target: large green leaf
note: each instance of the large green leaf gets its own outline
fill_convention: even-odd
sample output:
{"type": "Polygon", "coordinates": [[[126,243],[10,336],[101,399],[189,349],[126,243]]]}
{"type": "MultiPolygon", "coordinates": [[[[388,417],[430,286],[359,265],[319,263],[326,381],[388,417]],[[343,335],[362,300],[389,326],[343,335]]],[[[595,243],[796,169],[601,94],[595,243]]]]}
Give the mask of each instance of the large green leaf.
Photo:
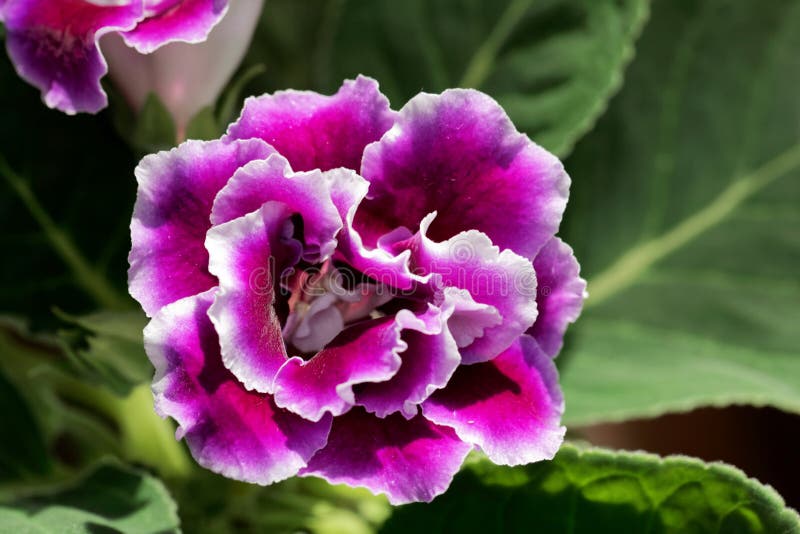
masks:
{"type": "Polygon", "coordinates": [[[741,533],[789,534],[800,532],[800,519],[771,488],[745,476],[741,471],[723,464],[708,464],[686,457],[661,458],[643,453],[612,452],[599,449],[585,450],[566,444],[552,462],[542,462],[518,468],[497,467],[483,460],[473,464],[457,476],[449,491],[430,504],[415,504],[399,508],[381,531],[387,534],[411,532],[440,533],[450,532],[469,533],[501,532],[506,533],[650,533],[741,533]]]}
{"type": "Polygon", "coordinates": [[[148,475],[113,464],[101,465],[77,483],[55,492],[18,500],[12,503],[0,506],[0,531],[24,534],[62,533],[91,534],[100,532],[155,533],[178,532],[179,522],[175,505],[165,488],[158,480],[148,475]]]}
{"type": "Polygon", "coordinates": [[[741,2],[737,0],[661,0],[654,3],[652,20],[643,36],[624,88],[594,132],[582,141],[566,164],[573,177],[573,190],[564,234],[575,249],[589,283],[585,313],[572,332],[562,371],[570,424],[648,415],[702,405],[733,403],[769,404],[800,412],[800,152],[800,3],[792,1],[741,2]]]}
{"type": "MultiPolygon", "coordinates": [[[[279,0],[265,5],[265,41],[256,43],[255,49],[267,51],[277,74],[272,76],[277,87],[302,85],[325,91],[334,91],[344,78],[351,78],[360,73],[376,77],[396,108],[420,91],[438,92],[456,86],[480,88],[500,100],[520,128],[548,148],[564,154],[593,123],[620,84],[623,70],[633,54],[633,43],[648,13],[648,0],[500,0],[489,2],[478,0],[346,0],[317,1],[279,0]]],[[[265,61],[263,56],[253,56],[253,61],[265,61]]]]}

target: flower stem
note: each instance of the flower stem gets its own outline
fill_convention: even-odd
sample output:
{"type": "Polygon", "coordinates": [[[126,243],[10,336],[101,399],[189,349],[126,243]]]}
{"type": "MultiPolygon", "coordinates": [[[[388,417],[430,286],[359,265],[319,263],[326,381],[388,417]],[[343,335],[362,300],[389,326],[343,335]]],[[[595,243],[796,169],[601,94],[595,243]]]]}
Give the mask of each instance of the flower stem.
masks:
{"type": "Polygon", "coordinates": [[[130,307],[128,299],[116,291],[103,275],[89,264],[69,236],[59,228],[36,197],[26,181],[12,170],[4,158],[0,155],[0,173],[20,199],[30,214],[34,218],[57,254],[70,269],[79,285],[101,306],[111,309],[125,309],[130,307]]]}

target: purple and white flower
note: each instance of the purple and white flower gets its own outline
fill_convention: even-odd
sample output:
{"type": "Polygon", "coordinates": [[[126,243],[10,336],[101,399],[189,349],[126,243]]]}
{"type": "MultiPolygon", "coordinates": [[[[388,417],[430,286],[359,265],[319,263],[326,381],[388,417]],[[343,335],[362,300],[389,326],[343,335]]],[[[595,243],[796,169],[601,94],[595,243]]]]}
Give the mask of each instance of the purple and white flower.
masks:
{"type": "Polygon", "coordinates": [[[586,289],[571,249],[555,237],[568,196],[569,179],[558,159],[518,132],[494,99],[474,90],[450,90],[438,95],[421,93],[395,113],[372,79],[358,77],[331,96],[290,90],[247,100],[240,118],[220,141],[189,141],[170,151],[147,156],[136,170],[139,188],[132,224],[129,289],[152,319],[145,331],[146,350],[157,371],[153,385],[158,413],[175,419],[195,458],[202,466],[236,479],[267,485],[294,475],[320,477],[386,494],[393,503],[428,501],[446,489],[468,452],[478,446],[494,463],[517,465],[552,458],[563,440],[563,402],[552,358],[559,352],[565,328],[579,313],[586,289]]]}
{"type": "Polygon", "coordinates": [[[136,106],[140,106],[149,91],[158,93],[179,121],[185,123],[194,112],[211,102],[240,61],[252,34],[262,0],[235,0],[229,8],[235,15],[227,17],[229,0],[1,0],[0,5],[0,20],[7,28],[6,46],[8,53],[21,77],[41,90],[43,99],[48,106],[70,114],[81,112],[95,113],[107,106],[107,97],[99,82],[109,69],[99,44],[101,37],[105,35],[103,50],[110,56],[111,70],[127,98],[136,106]],[[193,50],[185,44],[204,42],[223,17],[236,19],[235,28],[220,31],[215,45],[193,50]],[[194,83],[200,70],[211,79],[203,84],[194,83]]]}

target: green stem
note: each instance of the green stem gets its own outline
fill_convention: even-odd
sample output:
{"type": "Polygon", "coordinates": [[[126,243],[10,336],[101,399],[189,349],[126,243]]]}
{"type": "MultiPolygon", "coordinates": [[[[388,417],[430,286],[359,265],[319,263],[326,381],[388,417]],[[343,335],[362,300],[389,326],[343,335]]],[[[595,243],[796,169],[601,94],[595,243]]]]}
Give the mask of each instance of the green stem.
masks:
{"type": "Polygon", "coordinates": [[[61,230],[49,215],[36,197],[26,181],[12,170],[4,158],[0,155],[0,172],[38,224],[55,251],[73,273],[78,284],[101,306],[112,309],[125,309],[130,307],[127,299],[116,291],[104,276],[90,265],[67,234],[61,230]]]}

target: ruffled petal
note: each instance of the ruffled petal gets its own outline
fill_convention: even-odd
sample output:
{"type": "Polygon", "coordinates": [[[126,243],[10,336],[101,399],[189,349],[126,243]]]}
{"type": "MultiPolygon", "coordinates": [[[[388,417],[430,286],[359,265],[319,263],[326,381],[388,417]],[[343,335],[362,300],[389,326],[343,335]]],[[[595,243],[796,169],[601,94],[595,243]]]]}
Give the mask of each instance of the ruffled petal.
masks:
{"type": "Polygon", "coordinates": [[[132,247],[129,257],[129,291],[150,317],[161,307],[178,299],[204,291],[216,285],[216,279],[208,272],[208,254],[204,246],[205,235],[211,224],[209,219],[214,198],[238,168],[252,160],[265,158],[275,151],[259,139],[226,143],[218,141],[189,141],[170,151],[147,156],[141,162],[135,171],[139,186],[131,225],[132,247]]]}
{"type": "Polygon", "coordinates": [[[335,95],[325,96],[314,92],[289,90],[247,99],[241,117],[228,128],[228,138],[262,138],[288,159],[293,169],[304,171],[315,169],[327,170],[340,167],[356,170],[360,168],[363,151],[367,145],[379,139],[392,126],[394,114],[390,109],[388,100],[380,93],[376,80],[360,76],[355,80],[346,81],[335,95]]]}
{"type": "Polygon", "coordinates": [[[364,322],[347,329],[321,351],[305,362],[297,356],[288,360],[275,377],[275,403],[309,420],[318,421],[327,411],[336,417],[348,411],[355,403],[353,385],[369,382],[384,382],[396,374],[400,364],[399,353],[407,347],[401,339],[401,332],[408,319],[404,315],[395,320],[388,318],[364,322]]]}
{"type": "Polygon", "coordinates": [[[313,263],[330,256],[336,247],[336,241],[334,237],[342,227],[342,222],[337,209],[330,199],[329,182],[323,178],[322,172],[318,170],[294,173],[285,158],[275,153],[264,160],[252,161],[238,170],[217,196],[214,202],[211,214],[212,225],[219,225],[237,218],[260,208],[265,202],[272,201],[283,203],[291,212],[301,214],[303,221],[304,259],[313,263]]]}
{"type": "Polygon", "coordinates": [[[487,329],[502,324],[503,319],[498,310],[493,306],[476,302],[467,290],[451,287],[446,287],[443,292],[446,301],[451,302],[454,310],[452,315],[448,321],[448,325],[459,347],[468,347],[477,339],[484,336],[487,329]]]}
{"type": "Polygon", "coordinates": [[[367,194],[369,183],[353,171],[345,168],[338,168],[322,174],[331,183],[331,199],[339,212],[343,223],[343,231],[339,234],[336,259],[343,260],[363,274],[380,284],[405,291],[411,290],[415,285],[426,280],[411,272],[409,266],[410,251],[394,252],[380,248],[366,247],[359,234],[353,227],[353,219],[359,205],[367,194]]]}
{"type": "Polygon", "coordinates": [[[420,93],[402,108],[395,124],[379,141],[365,150],[361,174],[371,183],[368,197],[356,215],[355,225],[368,245],[374,245],[380,236],[399,225],[416,231],[419,221],[427,214],[436,210],[439,215],[430,230],[430,237],[441,242],[463,231],[473,229],[483,232],[501,249],[510,248],[520,255],[532,258],[557,231],[568,197],[569,179],[558,159],[517,131],[501,107],[489,96],[474,90],[454,89],[438,95],[420,93]]]}
{"type": "Polygon", "coordinates": [[[531,262],[508,249],[500,251],[485,234],[474,230],[463,232],[443,242],[435,242],[427,237],[428,227],[435,214],[431,214],[420,223],[420,230],[415,236],[404,242],[399,242],[394,245],[395,250],[405,248],[412,251],[410,265],[414,272],[436,274],[434,279],[446,288],[465,290],[472,301],[471,306],[464,299],[464,295],[459,293],[462,302],[454,313],[450,327],[454,337],[470,344],[461,346],[461,353],[464,363],[474,363],[490,360],[508,347],[533,324],[537,316],[536,293],[536,276],[531,262]],[[480,313],[474,307],[475,303],[491,306],[494,311],[485,306],[480,313]],[[468,331],[458,330],[459,326],[467,327],[468,331]],[[478,328],[483,333],[476,338],[478,328]]]}
{"type": "Polygon", "coordinates": [[[228,0],[145,0],[147,17],[133,29],[122,34],[127,45],[133,47],[143,54],[149,54],[165,44],[172,42],[198,43],[204,41],[213,27],[224,17],[228,9],[228,0]]]}
{"type": "Polygon", "coordinates": [[[321,477],[334,484],[344,483],[348,485],[365,487],[373,492],[386,494],[390,502],[395,505],[418,501],[429,502],[447,489],[471,447],[458,439],[452,429],[435,425],[420,415],[408,421],[398,414],[381,419],[367,413],[362,409],[356,408],[342,416],[335,418],[327,446],[315,455],[300,475],[321,477]]]}
{"type": "Polygon", "coordinates": [[[461,440],[479,446],[495,464],[518,465],[552,458],[564,440],[565,428],[559,423],[564,406],[563,399],[558,383],[558,374],[551,358],[540,350],[535,341],[528,336],[524,336],[492,361],[459,368],[446,388],[437,392],[422,405],[424,416],[437,424],[452,427],[461,440]]]}
{"type": "Polygon", "coordinates": [[[80,112],[95,113],[107,105],[107,97],[100,84],[100,79],[107,73],[107,65],[99,50],[98,41],[101,35],[114,31],[132,29],[144,14],[141,0],[121,4],[115,3],[107,5],[79,0],[7,0],[2,7],[2,14],[7,32],[6,47],[19,75],[28,82],[40,89],[46,105],[69,114],[80,112]]]}
{"type": "Polygon", "coordinates": [[[299,260],[302,246],[292,238],[293,228],[289,218],[292,213],[283,203],[269,201],[257,211],[208,230],[206,244],[209,254],[209,271],[219,279],[219,290],[209,311],[209,315],[219,335],[223,363],[247,388],[272,394],[274,376],[287,359],[282,329],[275,305],[275,295],[281,275],[299,260]]]}
{"type": "Polygon", "coordinates": [[[580,314],[586,295],[586,281],[580,277],[580,267],[570,247],[558,238],[553,238],[546,244],[533,261],[538,281],[537,298],[539,313],[535,323],[528,333],[533,336],[544,352],[552,357],[556,356],[562,348],[564,334],[568,325],[576,320],[580,314]]]}
{"type": "Polygon", "coordinates": [[[462,361],[455,341],[447,328],[447,321],[452,311],[452,306],[443,310],[430,304],[426,312],[414,315],[409,310],[401,310],[397,315],[397,322],[405,327],[401,338],[406,346],[400,355],[402,362],[398,372],[389,380],[382,383],[364,383],[356,388],[355,402],[380,418],[399,412],[408,420],[418,414],[418,405],[426,399],[436,390],[445,386],[462,361]]]}
{"type": "Polygon", "coordinates": [[[172,417],[179,425],[177,438],[184,437],[194,458],[204,467],[230,478],[261,484],[269,484],[295,475],[326,442],[332,419],[328,417],[313,423],[276,407],[269,396],[246,391],[222,364],[217,336],[206,314],[214,294],[213,290],[180,300],[161,309],[144,331],[146,351],[156,370],[153,388],[157,412],[163,417],[172,417]]]}

